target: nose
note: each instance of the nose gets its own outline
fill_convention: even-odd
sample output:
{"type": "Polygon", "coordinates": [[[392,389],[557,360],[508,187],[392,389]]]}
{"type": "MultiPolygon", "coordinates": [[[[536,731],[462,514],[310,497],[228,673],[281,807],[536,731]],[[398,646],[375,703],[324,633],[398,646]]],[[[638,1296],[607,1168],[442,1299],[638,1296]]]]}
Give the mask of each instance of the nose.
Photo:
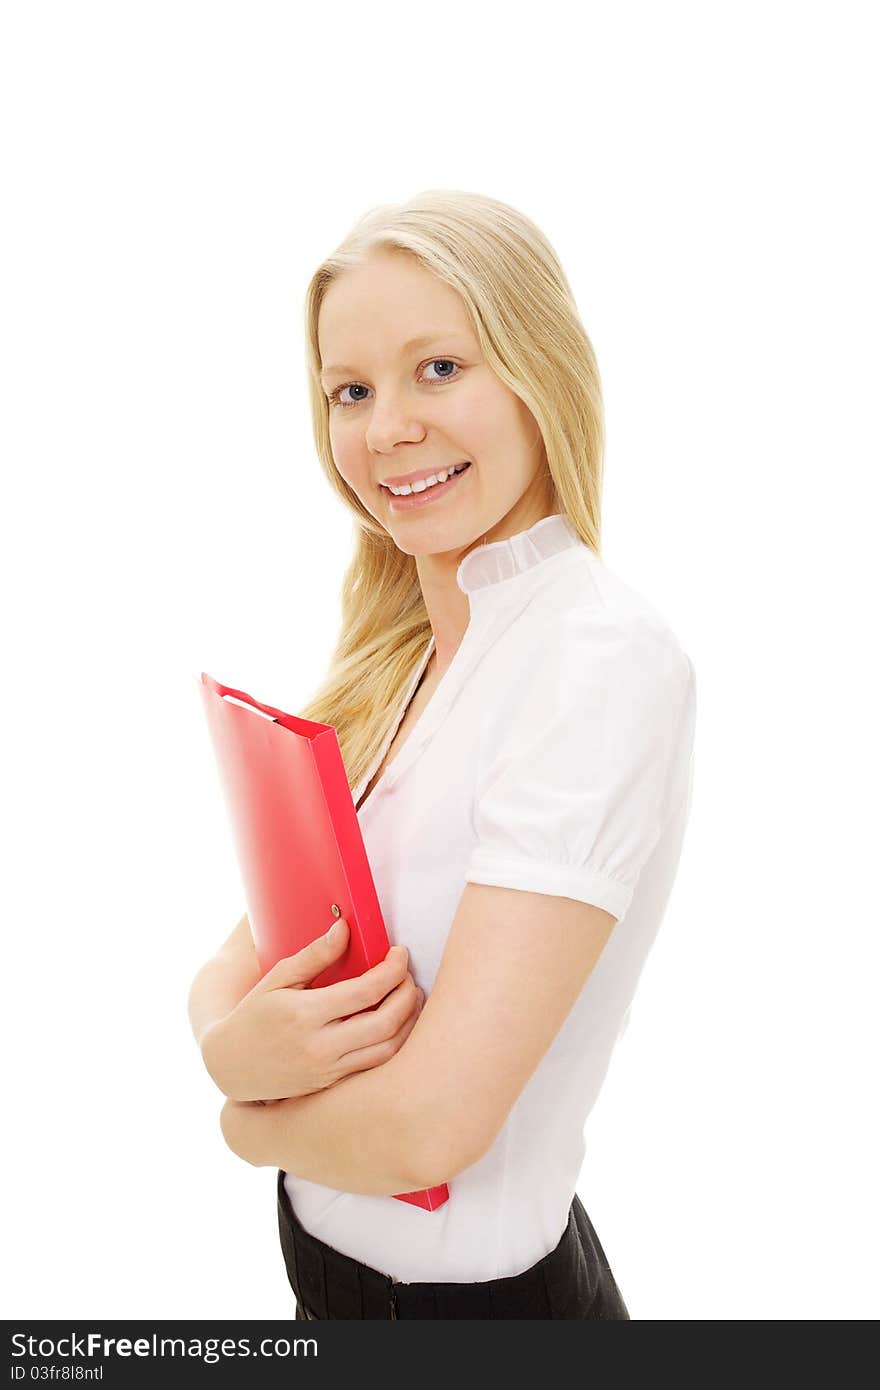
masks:
{"type": "Polygon", "coordinates": [[[366,431],[366,442],[372,451],[379,453],[389,452],[401,441],[418,442],[424,438],[425,428],[410,415],[406,403],[401,397],[389,392],[380,399],[377,395],[371,406],[369,422],[366,431]]]}

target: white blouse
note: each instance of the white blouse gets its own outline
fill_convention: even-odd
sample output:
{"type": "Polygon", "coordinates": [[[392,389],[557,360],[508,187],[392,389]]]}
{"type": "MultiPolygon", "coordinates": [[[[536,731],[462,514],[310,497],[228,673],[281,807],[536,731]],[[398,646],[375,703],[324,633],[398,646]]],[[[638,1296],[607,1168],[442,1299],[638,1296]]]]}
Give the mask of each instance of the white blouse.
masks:
{"type": "MultiPolygon", "coordinates": [[[[567,517],[555,513],[509,539],[478,547],[458,565],[457,584],[469,597],[470,621],[459,647],[413,730],[357,813],[390,941],[407,945],[414,980],[430,993],[466,881],[567,897],[602,907],[619,919],[574,1006],[484,1157],[449,1182],[450,1200],[433,1213],[389,1197],[344,1193],[286,1173],[283,1183],[300,1222],[326,1244],[400,1281],[482,1282],[524,1272],[555,1247],[562,1235],[585,1154],[584,1125],[598,1095],[672,887],[691,805],[696,698],[695,670],[669,626],[649,602],[615,575],[580,538],[567,517]]],[[[435,646],[432,637],[386,738],[353,794],[355,804],[384,757],[435,646]]]]}

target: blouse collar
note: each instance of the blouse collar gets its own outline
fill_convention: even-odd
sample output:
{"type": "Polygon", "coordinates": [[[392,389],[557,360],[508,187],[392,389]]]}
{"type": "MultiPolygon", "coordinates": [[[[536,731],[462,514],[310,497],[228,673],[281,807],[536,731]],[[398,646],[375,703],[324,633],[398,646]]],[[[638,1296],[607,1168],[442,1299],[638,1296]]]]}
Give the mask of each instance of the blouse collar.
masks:
{"type": "Polygon", "coordinates": [[[573,524],[565,514],[557,513],[543,518],[527,529],[509,538],[478,546],[465,557],[458,566],[456,578],[459,588],[470,596],[482,590],[533,570],[555,556],[584,544],[573,524]]]}
{"type": "MultiPolygon", "coordinates": [[[[358,813],[374,806],[381,797],[392,791],[408,767],[412,765],[440,726],[471,673],[531,599],[534,585],[525,579],[504,586],[504,582],[529,574],[535,584],[549,576],[548,567],[555,569],[556,557],[582,555],[584,544],[568,517],[554,513],[509,539],[478,546],[463,559],[457,569],[457,585],[470,598],[471,620],[451,661],[399,752],[386,768],[358,813]]],[[[432,633],[393,723],[366,773],[352,793],[355,806],[386,754],[434,650],[436,641],[432,633]]]]}

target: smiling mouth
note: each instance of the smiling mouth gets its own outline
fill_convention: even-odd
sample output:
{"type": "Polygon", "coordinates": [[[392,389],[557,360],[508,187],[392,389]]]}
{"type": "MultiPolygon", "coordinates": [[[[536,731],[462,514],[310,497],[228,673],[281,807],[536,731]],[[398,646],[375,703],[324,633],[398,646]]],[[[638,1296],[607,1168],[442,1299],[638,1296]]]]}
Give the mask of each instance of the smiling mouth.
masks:
{"type": "Polygon", "coordinates": [[[388,508],[392,513],[397,514],[429,508],[433,505],[438,505],[460,486],[464,486],[463,480],[470,471],[471,463],[448,472],[445,481],[432,484],[427,480],[421,480],[413,486],[412,491],[393,493],[387,486],[379,485],[387,495],[388,508]]]}
{"type": "Polygon", "coordinates": [[[423,493],[437,487],[441,487],[453,477],[465,471],[471,466],[468,460],[448,470],[443,470],[439,473],[411,484],[404,484],[397,487],[392,487],[386,483],[378,485],[395,496],[407,496],[423,493]]]}

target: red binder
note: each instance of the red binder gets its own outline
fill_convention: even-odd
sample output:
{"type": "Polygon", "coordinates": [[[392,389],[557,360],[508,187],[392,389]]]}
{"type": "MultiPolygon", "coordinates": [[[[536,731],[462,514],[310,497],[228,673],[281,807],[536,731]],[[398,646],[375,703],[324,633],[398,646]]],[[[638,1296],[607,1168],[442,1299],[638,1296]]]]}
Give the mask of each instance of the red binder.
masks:
{"type": "MultiPolygon", "coordinates": [[[[328,928],[336,914],[349,923],[349,945],[344,955],[315,977],[311,987],[320,987],[359,975],[385,958],[389,943],[334,726],[306,720],[258,702],[245,692],[221,685],[202,671],[200,689],[238,859],[257,956],[264,975],[279,959],[296,953],[328,928]]],[[[398,1199],[431,1211],[449,1199],[446,1184],[417,1192],[398,1195],[398,1199]]]]}

